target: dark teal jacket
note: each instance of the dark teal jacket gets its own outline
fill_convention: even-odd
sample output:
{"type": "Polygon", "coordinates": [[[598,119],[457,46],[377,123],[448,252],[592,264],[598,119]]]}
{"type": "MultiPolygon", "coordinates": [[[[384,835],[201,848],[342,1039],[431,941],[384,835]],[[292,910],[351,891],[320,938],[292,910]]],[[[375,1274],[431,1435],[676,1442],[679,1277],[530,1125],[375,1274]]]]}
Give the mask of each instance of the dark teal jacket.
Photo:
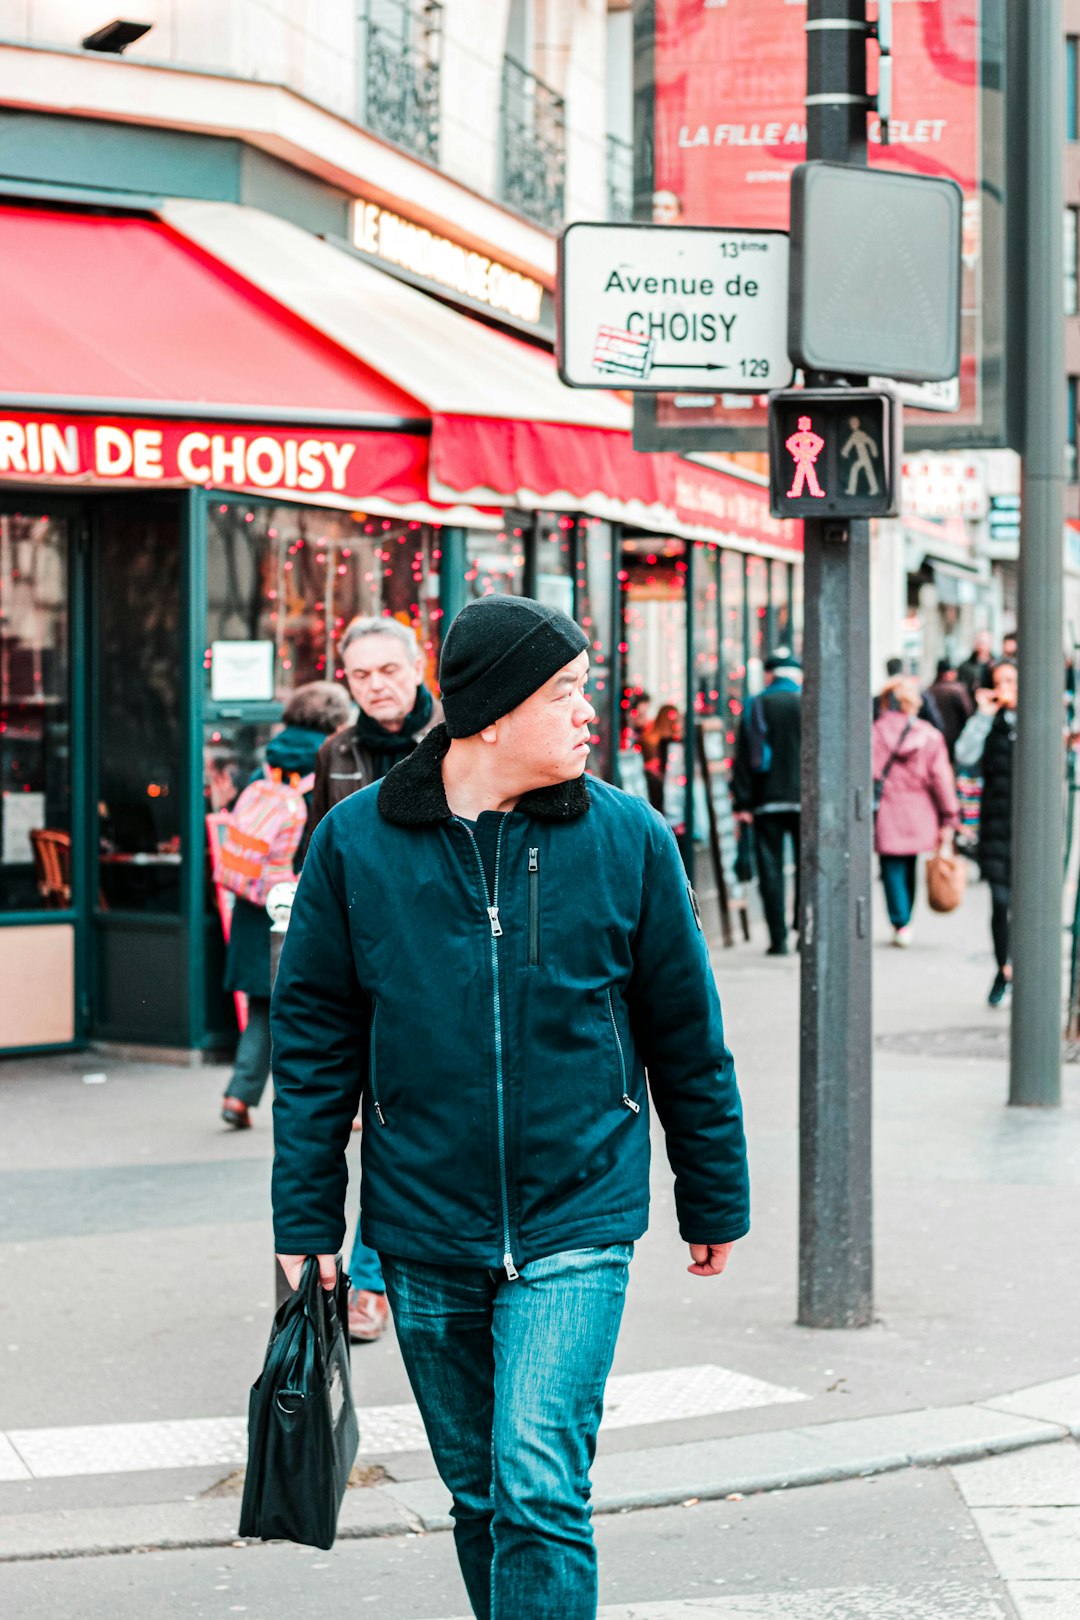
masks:
{"type": "Polygon", "coordinates": [[[563,1250],[637,1240],[648,1225],[649,1093],[664,1127],[682,1236],[690,1243],[725,1243],[748,1231],[748,1180],[740,1102],[709,959],[677,848],[663,821],[647,804],[591,777],[527,794],[501,824],[492,908],[473,834],[447,808],[439,764],[449,742],[441,726],[383,780],[338,804],[320,823],[308,851],[279,968],[272,1006],[275,1146],[273,1194],[276,1249],[285,1253],[337,1252],[343,1240],[350,1121],[363,1104],[362,1232],[366,1244],[397,1257],[505,1269],[563,1250]]]}

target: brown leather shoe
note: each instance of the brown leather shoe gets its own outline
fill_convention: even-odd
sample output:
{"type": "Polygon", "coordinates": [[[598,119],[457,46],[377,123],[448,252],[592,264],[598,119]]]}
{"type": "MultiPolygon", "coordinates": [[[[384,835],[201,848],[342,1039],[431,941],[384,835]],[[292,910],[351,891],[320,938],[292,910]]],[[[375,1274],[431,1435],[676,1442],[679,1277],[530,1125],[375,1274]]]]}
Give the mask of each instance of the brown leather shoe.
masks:
{"type": "Polygon", "coordinates": [[[348,1320],[349,1337],[352,1342],[374,1342],[384,1334],[390,1322],[389,1305],[385,1294],[366,1290],[350,1290],[349,1297],[348,1320]]]}
{"type": "Polygon", "coordinates": [[[248,1106],[238,1098],[227,1095],[222,1099],[221,1115],[223,1122],[232,1129],[239,1130],[250,1128],[252,1123],[248,1106]]]}

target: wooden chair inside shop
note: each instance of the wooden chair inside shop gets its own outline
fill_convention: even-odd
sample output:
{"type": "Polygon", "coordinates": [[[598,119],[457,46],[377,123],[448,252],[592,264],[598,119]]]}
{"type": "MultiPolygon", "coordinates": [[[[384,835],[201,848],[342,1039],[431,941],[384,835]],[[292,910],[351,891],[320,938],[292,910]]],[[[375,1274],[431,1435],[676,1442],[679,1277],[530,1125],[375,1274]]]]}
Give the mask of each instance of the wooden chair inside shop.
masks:
{"type": "Polygon", "coordinates": [[[31,829],[30,836],[33,850],[37,888],[50,909],[65,909],[71,906],[71,835],[64,830],[46,829],[31,829]]]}

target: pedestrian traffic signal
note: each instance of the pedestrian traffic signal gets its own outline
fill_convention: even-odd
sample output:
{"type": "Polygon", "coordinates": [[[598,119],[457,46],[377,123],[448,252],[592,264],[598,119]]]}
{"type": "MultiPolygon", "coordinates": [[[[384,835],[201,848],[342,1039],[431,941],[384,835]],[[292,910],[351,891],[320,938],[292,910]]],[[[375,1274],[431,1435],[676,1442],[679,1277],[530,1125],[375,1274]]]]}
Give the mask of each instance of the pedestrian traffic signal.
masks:
{"type": "Polygon", "coordinates": [[[783,390],[769,395],[770,508],[777,518],[866,518],[898,515],[903,411],[895,395],[883,390],[840,388],[783,390]]]}

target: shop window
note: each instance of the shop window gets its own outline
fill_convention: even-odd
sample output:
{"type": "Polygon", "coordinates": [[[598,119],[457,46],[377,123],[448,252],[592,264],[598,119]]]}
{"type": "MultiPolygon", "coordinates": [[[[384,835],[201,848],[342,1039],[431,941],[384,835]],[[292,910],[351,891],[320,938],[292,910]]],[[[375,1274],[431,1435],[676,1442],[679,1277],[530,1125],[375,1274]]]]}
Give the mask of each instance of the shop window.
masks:
{"type": "Polygon", "coordinates": [[[1063,280],[1064,314],[1075,315],[1080,311],[1080,301],[1078,297],[1078,243],[1080,239],[1080,209],[1075,206],[1066,206],[1063,216],[1063,280]]]}
{"type": "Polygon", "coordinates": [[[721,566],[722,642],[721,652],[725,717],[728,723],[725,738],[729,751],[734,747],[735,735],[745,700],[747,680],[747,652],[744,632],[745,612],[745,559],[742,553],[726,550],[722,553],[721,566]]]}
{"type": "Polygon", "coordinates": [[[99,860],[95,897],[104,910],[176,913],[180,908],[182,727],[181,723],[180,552],[177,509],[131,499],[102,509],[95,540],[98,617],[97,789],[99,821],[99,860]]]}
{"type": "Polygon", "coordinates": [[[1074,375],[1067,377],[1067,402],[1066,425],[1065,464],[1066,479],[1071,484],[1078,482],[1078,409],[1080,409],[1080,380],[1074,375]]]}
{"type": "Polygon", "coordinates": [[[791,565],[774,559],[770,565],[769,652],[782,646],[793,650],[793,640],[791,620],[791,565]]]}
{"type": "Polygon", "coordinates": [[[1080,73],[1080,37],[1067,35],[1065,55],[1065,101],[1066,141],[1075,142],[1080,138],[1080,83],[1077,78],[1080,73]]]}
{"type": "Polygon", "coordinates": [[[67,908],[71,899],[71,726],[68,637],[68,536],[66,523],[45,516],[14,514],[0,516],[0,912],[67,908]]]}
{"type": "Polygon", "coordinates": [[[311,680],[344,679],[337,659],[337,643],[348,622],[357,615],[385,614],[413,626],[426,652],[429,684],[435,686],[441,631],[440,581],[441,527],[412,521],[312,507],[273,506],[261,503],[213,502],[209,511],[206,694],[222,701],[261,700],[284,701],[292,689],[311,680]],[[234,652],[221,659],[215,680],[213,650],[215,642],[249,642],[251,685],[243,690],[243,666],[234,652]],[[260,688],[256,678],[261,670],[267,684],[260,688]]]}
{"type": "Polygon", "coordinates": [[[686,764],[684,757],[684,711],[687,684],[686,641],[687,612],[685,543],[678,539],[624,537],[619,574],[624,678],[621,699],[623,720],[620,754],[620,784],[625,788],[644,792],[677,833],[685,828],[686,764]]]}
{"type": "Polygon", "coordinates": [[[757,691],[762,683],[763,662],[771,650],[769,643],[769,564],[758,556],[748,556],[746,560],[746,585],[749,631],[749,644],[747,650],[748,679],[751,692],[757,691]]]}
{"type": "Polygon", "coordinates": [[[590,639],[590,675],[588,694],[596,713],[591,735],[590,773],[608,780],[612,780],[614,761],[615,695],[613,683],[613,651],[611,640],[613,609],[613,535],[611,524],[595,518],[584,518],[578,526],[576,598],[573,613],[590,639]]]}
{"type": "Polygon", "coordinates": [[[722,709],[720,638],[720,554],[716,546],[703,544],[695,548],[693,629],[694,665],[693,701],[696,715],[705,718],[715,717],[722,709]]]}
{"type": "Polygon", "coordinates": [[[469,529],[466,533],[466,569],[465,578],[470,600],[495,594],[523,595],[526,555],[526,539],[524,526],[518,525],[495,531],[469,529]]]}
{"type": "Polygon", "coordinates": [[[535,595],[538,600],[573,617],[575,612],[574,597],[574,580],[578,533],[578,521],[570,515],[543,511],[537,517],[535,552],[535,595]]]}

